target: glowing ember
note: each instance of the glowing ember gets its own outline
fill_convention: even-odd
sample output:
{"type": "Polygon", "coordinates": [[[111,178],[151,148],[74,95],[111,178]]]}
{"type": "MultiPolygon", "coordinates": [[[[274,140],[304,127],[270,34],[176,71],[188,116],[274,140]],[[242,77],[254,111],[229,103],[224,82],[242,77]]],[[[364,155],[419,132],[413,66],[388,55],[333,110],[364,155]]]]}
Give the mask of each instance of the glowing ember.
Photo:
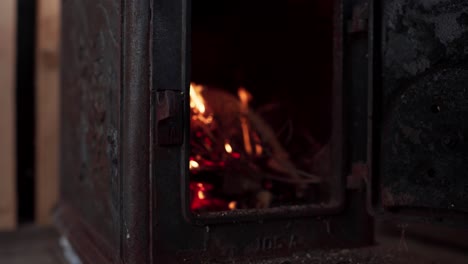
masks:
{"type": "Polygon", "coordinates": [[[225,143],[225,149],[227,153],[232,153],[233,150],[231,145],[229,143],[225,143]]]}
{"type": "Polygon", "coordinates": [[[257,143],[255,147],[256,151],[256,154],[259,156],[262,154],[263,150],[262,146],[258,144],[257,143]]]}
{"type": "Polygon", "coordinates": [[[208,183],[194,182],[190,182],[190,189],[192,193],[191,209],[194,211],[201,210],[212,210],[217,211],[224,210],[228,210],[228,202],[209,195],[210,190],[211,190],[215,187],[208,183]]]}
{"type": "Polygon", "coordinates": [[[228,204],[228,208],[231,210],[233,210],[237,208],[237,202],[236,201],[232,201],[228,204]]]}
{"type": "Polygon", "coordinates": [[[238,91],[238,95],[241,102],[241,115],[240,119],[241,123],[243,137],[245,150],[247,154],[251,155],[252,153],[252,146],[250,138],[249,126],[248,121],[246,117],[246,115],[248,111],[248,104],[252,97],[251,95],[245,88],[241,87],[238,91]]]}
{"type": "Polygon", "coordinates": [[[252,95],[245,89],[246,88],[240,87],[238,91],[238,95],[242,104],[243,107],[247,108],[248,106],[249,101],[252,99],[252,95]]]}
{"type": "Polygon", "coordinates": [[[203,200],[206,198],[204,191],[206,191],[207,188],[205,188],[204,184],[200,183],[197,183],[197,190],[198,188],[197,195],[198,199],[203,200]]]}
{"type": "Polygon", "coordinates": [[[189,163],[189,168],[190,170],[199,168],[199,166],[198,162],[194,161],[195,160],[190,160],[189,163]]]}
{"type": "Polygon", "coordinates": [[[202,200],[205,199],[205,195],[204,195],[203,191],[199,190],[201,191],[198,191],[197,196],[198,194],[198,198],[202,200]]]}

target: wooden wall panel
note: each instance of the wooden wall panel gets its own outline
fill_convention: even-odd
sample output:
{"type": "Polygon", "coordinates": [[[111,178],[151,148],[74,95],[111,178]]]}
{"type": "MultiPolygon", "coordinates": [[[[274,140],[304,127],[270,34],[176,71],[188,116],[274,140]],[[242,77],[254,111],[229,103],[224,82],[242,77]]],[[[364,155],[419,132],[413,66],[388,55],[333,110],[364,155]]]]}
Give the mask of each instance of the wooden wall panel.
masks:
{"type": "Polygon", "coordinates": [[[46,225],[51,223],[51,213],[58,199],[58,181],[59,145],[59,42],[60,20],[60,0],[38,0],[37,5],[37,30],[36,71],[36,185],[36,222],[41,225],[46,225]]]}
{"type": "Polygon", "coordinates": [[[15,35],[16,26],[16,0],[1,0],[0,3],[0,229],[3,230],[16,228],[16,188],[15,127],[15,53],[16,33],[15,35]]]}

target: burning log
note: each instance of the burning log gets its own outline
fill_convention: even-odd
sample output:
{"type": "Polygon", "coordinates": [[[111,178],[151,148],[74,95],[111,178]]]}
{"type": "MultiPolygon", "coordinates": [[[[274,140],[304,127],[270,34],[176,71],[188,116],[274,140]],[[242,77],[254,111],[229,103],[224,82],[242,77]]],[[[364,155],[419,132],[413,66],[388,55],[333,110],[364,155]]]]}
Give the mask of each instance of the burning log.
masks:
{"type": "MultiPolygon", "coordinates": [[[[227,92],[217,89],[192,84],[190,88],[191,124],[191,152],[190,163],[191,179],[204,180],[210,179],[214,182],[222,182],[210,190],[220,196],[233,197],[252,197],[247,202],[238,200],[227,202],[221,210],[232,210],[232,202],[236,204],[235,208],[249,207],[256,208],[268,208],[275,199],[274,194],[265,188],[265,182],[277,182],[294,186],[295,196],[301,197],[310,184],[318,184],[322,182],[321,177],[302,171],[290,160],[289,155],[279,141],[274,131],[262,117],[249,108],[248,104],[252,97],[244,88],[240,88],[238,94],[239,98],[227,92]]],[[[206,203],[206,201],[201,202],[196,193],[192,202],[197,201],[198,205],[206,203]]]]}

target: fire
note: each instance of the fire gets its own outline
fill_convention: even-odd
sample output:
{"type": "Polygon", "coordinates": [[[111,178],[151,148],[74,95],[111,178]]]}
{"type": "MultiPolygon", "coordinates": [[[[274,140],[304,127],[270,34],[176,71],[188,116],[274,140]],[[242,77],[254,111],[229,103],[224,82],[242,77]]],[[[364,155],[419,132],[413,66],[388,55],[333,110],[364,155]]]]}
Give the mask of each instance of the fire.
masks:
{"type": "Polygon", "coordinates": [[[231,154],[233,150],[231,145],[229,143],[225,143],[225,148],[226,152],[230,154],[230,152],[231,154]]]}
{"type": "Polygon", "coordinates": [[[192,83],[190,85],[190,106],[192,109],[196,109],[199,113],[204,114],[206,110],[205,103],[204,105],[204,100],[201,94],[203,88],[201,85],[197,85],[192,83]]]}
{"type": "Polygon", "coordinates": [[[250,155],[252,154],[252,146],[250,138],[249,126],[248,121],[246,117],[246,115],[248,112],[248,104],[252,97],[251,95],[245,88],[241,87],[238,91],[238,95],[241,102],[241,118],[240,118],[245,149],[246,153],[250,155]]]}
{"type": "Polygon", "coordinates": [[[204,185],[205,184],[199,183],[197,184],[198,190],[197,195],[200,200],[204,200],[206,198],[204,192],[206,189],[204,185]]]}
{"type": "Polygon", "coordinates": [[[249,102],[252,98],[252,95],[245,89],[246,88],[240,87],[238,91],[238,95],[241,102],[243,108],[244,107],[246,110],[248,107],[249,102]]]}
{"type": "MultiPolygon", "coordinates": [[[[191,153],[189,164],[190,173],[195,173],[202,177],[205,171],[223,170],[228,168],[230,159],[237,160],[244,156],[260,155],[263,151],[260,139],[256,133],[252,131],[249,116],[249,103],[252,98],[251,94],[247,90],[242,87],[238,89],[237,100],[234,96],[234,102],[231,114],[236,115],[234,119],[236,123],[240,121],[240,131],[238,131],[230,137],[226,137],[229,133],[219,135],[217,129],[225,129],[218,120],[222,121],[224,112],[219,113],[216,120],[214,117],[218,114],[216,111],[218,105],[210,105],[209,97],[204,97],[204,95],[208,96],[205,86],[192,83],[190,85],[190,103],[191,127],[193,134],[191,145],[195,151],[191,153]],[[218,155],[224,151],[229,155],[218,155]],[[239,105],[239,113],[235,110],[239,105]],[[237,142],[241,142],[240,148],[237,142]]],[[[190,187],[192,199],[191,204],[191,210],[236,210],[240,206],[237,200],[227,200],[217,197],[217,192],[211,192],[215,187],[211,182],[196,182],[190,181],[190,187]]],[[[238,124],[230,129],[238,129],[238,124]]],[[[233,100],[231,96],[228,100],[233,100]]]]}
{"type": "Polygon", "coordinates": [[[202,122],[206,124],[210,124],[211,123],[213,119],[212,115],[207,115],[207,110],[206,108],[204,99],[202,95],[203,87],[202,85],[199,85],[192,83],[190,85],[190,107],[193,111],[194,113],[192,117],[192,119],[196,120],[200,120],[202,122]]]}
{"type": "Polygon", "coordinates": [[[199,168],[199,164],[198,162],[194,160],[190,160],[189,163],[189,168],[190,170],[199,168]]]}
{"type": "Polygon", "coordinates": [[[197,194],[199,199],[201,200],[205,199],[205,195],[204,195],[203,191],[200,190],[200,192],[199,190],[197,194]]]}
{"type": "Polygon", "coordinates": [[[231,210],[233,210],[237,208],[237,202],[236,201],[232,201],[228,204],[228,208],[231,210]]]}
{"type": "Polygon", "coordinates": [[[261,145],[257,144],[256,145],[256,149],[255,147],[256,151],[256,153],[258,156],[262,156],[261,155],[263,151],[263,149],[261,145]]]}

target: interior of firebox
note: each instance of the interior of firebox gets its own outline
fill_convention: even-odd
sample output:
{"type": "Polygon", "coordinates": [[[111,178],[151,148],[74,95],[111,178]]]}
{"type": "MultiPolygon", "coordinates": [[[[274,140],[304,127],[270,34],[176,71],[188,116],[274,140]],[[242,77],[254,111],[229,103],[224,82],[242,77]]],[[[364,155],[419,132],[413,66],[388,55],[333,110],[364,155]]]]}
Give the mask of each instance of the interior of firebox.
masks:
{"type": "Polygon", "coordinates": [[[268,1],[242,0],[231,1],[193,0],[191,24],[190,146],[189,169],[191,210],[198,213],[256,208],[260,209],[293,205],[324,204],[330,200],[331,189],[336,187],[331,179],[333,162],[330,152],[332,121],[333,15],[332,1],[306,0],[272,0],[268,1]]]}

